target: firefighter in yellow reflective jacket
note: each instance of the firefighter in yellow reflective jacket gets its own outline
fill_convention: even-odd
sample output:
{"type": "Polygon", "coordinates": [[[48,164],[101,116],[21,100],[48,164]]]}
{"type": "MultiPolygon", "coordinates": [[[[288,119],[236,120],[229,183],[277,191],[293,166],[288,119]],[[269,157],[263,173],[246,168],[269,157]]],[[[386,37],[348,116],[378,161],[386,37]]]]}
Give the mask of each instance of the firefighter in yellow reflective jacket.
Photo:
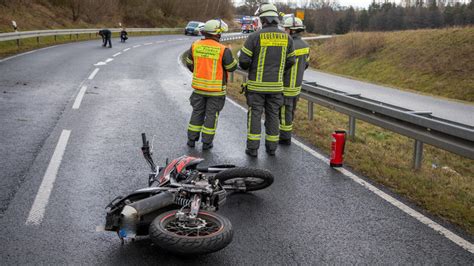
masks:
{"type": "Polygon", "coordinates": [[[283,24],[286,32],[293,38],[295,50],[296,62],[289,71],[285,72],[284,79],[284,88],[283,92],[284,98],[284,103],[280,110],[280,130],[279,143],[285,145],[291,145],[291,136],[293,128],[293,123],[295,111],[299,98],[304,72],[309,67],[309,45],[301,38],[301,34],[305,29],[302,20],[293,16],[286,18],[283,24]]]}
{"type": "Polygon", "coordinates": [[[221,33],[227,31],[228,27],[221,19],[217,20],[211,20],[206,22],[203,30],[204,39],[194,42],[187,53],[186,60],[187,67],[193,72],[192,87],[195,89],[190,98],[190,102],[193,110],[188,127],[188,140],[187,145],[191,147],[195,147],[195,143],[201,137],[203,144],[203,151],[213,147],[213,139],[216,131],[219,113],[223,109],[225,102],[227,76],[227,72],[235,71],[237,67],[237,60],[233,56],[230,50],[223,45],[219,43],[221,33]]]}
{"type": "Polygon", "coordinates": [[[279,135],[279,110],[283,103],[283,80],[284,72],[292,67],[295,61],[293,42],[290,36],[278,28],[279,19],[276,7],[272,4],[262,4],[259,9],[258,13],[263,24],[263,28],[249,36],[241,49],[239,59],[239,64],[242,69],[248,70],[248,78],[246,95],[247,99],[248,111],[247,146],[246,153],[250,156],[256,157],[258,154],[258,149],[260,145],[261,133],[261,116],[265,110],[265,142],[266,152],[270,155],[274,155],[278,145],[279,135]]]}

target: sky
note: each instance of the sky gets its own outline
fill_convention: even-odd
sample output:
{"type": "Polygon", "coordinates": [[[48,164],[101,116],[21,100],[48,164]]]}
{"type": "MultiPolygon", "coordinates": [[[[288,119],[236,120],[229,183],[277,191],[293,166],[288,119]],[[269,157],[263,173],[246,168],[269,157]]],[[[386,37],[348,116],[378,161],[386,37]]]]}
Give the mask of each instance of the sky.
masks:
{"type": "Polygon", "coordinates": [[[355,7],[367,8],[372,2],[372,0],[339,0],[339,3],[343,6],[349,6],[351,5],[355,7]]]}
{"type": "MultiPolygon", "coordinates": [[[[352,5],[354,7],[362,8],[366,8],[374,1],[372,0],[340,0],[338,1],[341,6],[348,6],[352,5]]],[[[307,1],[305,0],[268,0],[269,2],[273,2],[277,1],[280,2],[284,2],[291,3],[289,2],[296,3],[303,3],[307,1]]],[[[232,1],[238,5],[241,4],[245,1],[243,0],[234,0],[232,1]]],[[[398,0],[390,0],[390,2],[394,2],[398,4],[402,1],[398,0]]],[[[460,2],[466,3],[470,2],[469,1],[469,0],[464,0],[460,2]]]]}
{"type": "MultiPolygon", "coordinates": [[[[351,5],[355,7],[367,8],[372,2],[374,0],[339,0],[339,4],[342,6],[347,6],[351,5]]],[[[282,2],[307,2],[304,0],[282,0],[282,2]]],[[[234,0],[232,1],[238,5],[243,3],[245,1],[243,0],[234,0]]]]}

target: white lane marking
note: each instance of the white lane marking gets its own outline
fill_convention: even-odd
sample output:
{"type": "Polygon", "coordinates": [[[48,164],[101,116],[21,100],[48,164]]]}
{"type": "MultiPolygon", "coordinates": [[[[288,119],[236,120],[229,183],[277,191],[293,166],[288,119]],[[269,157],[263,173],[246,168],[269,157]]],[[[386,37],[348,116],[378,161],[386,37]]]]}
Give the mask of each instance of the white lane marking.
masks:
{"type": "Polygon", "coordinates": [[[154,43],[146,43],[144,44],[145,46],[150,45],[154,43]]]}
{"type": "Polygon", "coordinates": [[[90,80],[94,79],[94,78],[99,71],[101,69],[97,68],[95,69],[94,70],[90,75],[88,78],[90,80]]]}
{"type": "Polygon", "coordinates": [[[108,63],[114,60],[113,58],[109,58],[105,60],[105,63],[108,63]]]}
{"type": "Polygon", "coordinates": [[[141,45],[137,45],[133,46],[133,48],[137,48],[143,46],[141,45]]]}
{"type": "Polygon", "coordinates": [[[87,89],[87,86],[82,86],[78,94],[72,107],[72,109],[79,109],[81,103],[84,95],[87,89]]]}
{"type": "Polygon", "coordinates": [[[101,61],[93,65],[96,66],[101,66],[106,65],[106,63],[101,61]]]}
{"type": "Polygon", "coordinates": [[[165,42],[163,41],[156,41],[155,43],[157,44],[165,42]]]}
{"type": "Polygon", "coordinates": [[[113,57],[115,57],[123,53],[119,52],[113,55],[113,57]]]}
{"type": "Polygon", "coordinates": [[[131,49],[132,48],[127,48],[122,51],[125,52],[131,49]]]}
{"type": "Polygon", "coordinates": [[[30,225],[38,225],[42,222],[44,215],[54,184],[61,163],[71,132],[70,130],[63,130],[61,134],[50,162],[44,175],[43,180],[40,186],[25,224],[30,225]]]}
{"type": "Polygon", "coordinates": [[[351,172],[343,168],[338,168],[336,170],[353,180],[355,182],[361,185],[388,202],[422,223],[428,226],[434,230],[447,238],[453,242],[471,253],[474,253],[474,245],[468,241],[460,237],[454,233],[430,219],[417,211],[413,209],[389,195],[372,185],[368,183],[362,179],[351,172]]]}
{"type": "MultiPolygon", "coordinates": [[[[365,181],[353,173],[343,168],[336,168],[337,171],[364,187],[410,216],[422,223],[426,225],[464,249],[474,254],[474,244],[473,244],[459,236],[420,213],[401,202],[365,181]]],[[[313,156],[329,165],[329,159],[323,155],[292,137],[292,142],[313,156]]],[[[240,109],[244,111],[248,110],[236,102],[226,97],[226,100],[240,109]]],[[[183,67],[183,65],[178,56],[178,60],[183,67]]]]}

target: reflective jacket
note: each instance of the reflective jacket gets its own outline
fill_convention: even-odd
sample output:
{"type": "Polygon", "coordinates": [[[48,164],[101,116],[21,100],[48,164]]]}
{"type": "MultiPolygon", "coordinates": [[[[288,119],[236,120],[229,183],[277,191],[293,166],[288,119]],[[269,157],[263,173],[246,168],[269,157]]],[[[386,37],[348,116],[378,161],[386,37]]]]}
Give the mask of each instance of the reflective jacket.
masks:
{"type": "Polygon", "coordinates": [[[275,25],[265,25],[263,29],[251,34],[247,39],[242,48],[239,59],[239,63],[242,69],[248,70],[248,75],[247,90],[262,93],[278,93],[283,91],[283,76],[285,71],[291,68],[295,61],[295,56],[293,41],[289,35],[282,31],[275,25]]]}
{"type": "Polygon", "coordinates": [[[310,56],[309,55],[309,45],[303,40],[301,38],[300,34],[293,34],[292,37],[294,42],[296,62],[291,68],[290,70],[285,72],[284,77],[284,90],[283,92],[284,96],[291,97],[298,96],[301,91],[301,83],[302,85],[304,71],[308,68],[310,56]]]}
{"type": "Polygon", "coordinates": [[[214,39],[203,39],[193,43],[190,50],[187,52],[186,61],[189,70],[193,72],[192,86],[195,90],[196,93],[209,96],[221,96],[226,94],[227,74],[228,71],[235,71],[237,67],[237,61],[232,55],[231,51],[214,39]]]}

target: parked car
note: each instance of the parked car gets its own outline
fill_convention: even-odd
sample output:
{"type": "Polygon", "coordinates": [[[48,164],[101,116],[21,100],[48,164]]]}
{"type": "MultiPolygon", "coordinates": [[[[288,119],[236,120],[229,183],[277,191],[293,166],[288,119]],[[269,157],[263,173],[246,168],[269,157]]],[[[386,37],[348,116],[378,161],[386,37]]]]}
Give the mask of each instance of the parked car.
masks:
{"type": "Polygon", "coordinates": [[[194,35],[196,36],[201,35],[201,31],[202,31],[204,27],[204,23],[203,22],[195,21],[190,21],[185,28],[184,32],[185,34],[186,35],[191,34],[189,35],[194,35]]]}

